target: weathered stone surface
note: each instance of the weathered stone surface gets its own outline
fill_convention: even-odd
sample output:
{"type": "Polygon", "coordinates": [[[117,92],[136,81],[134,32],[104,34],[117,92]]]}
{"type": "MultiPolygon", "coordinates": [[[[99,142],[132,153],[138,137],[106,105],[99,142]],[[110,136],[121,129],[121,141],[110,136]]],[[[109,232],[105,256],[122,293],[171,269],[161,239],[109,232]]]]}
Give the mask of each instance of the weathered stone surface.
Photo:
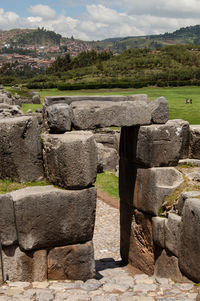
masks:
{"type": "Polygon", "coordinates": [[[97,143],[98,159],[98,170],[115,170],[117,165],[118,165],[118,160],[119,160],[117,152],[114,148],[105,147],[102,143],[97,143]]]}
{"type": "Polygon", "coordinates": [[[151,112],[151,119],[153,123],[158,124],[164,124],[168,121],[169,117],[169,111],[168,104],[167,100],[163,97],[160,97],[156,99],[155,100],[150,102],[149,105],[151,112]]]}
{"type": "Polygon", "coordinates": [[[200,159],[200,125],[191,125],[190,128],[190,152],[189,157],[195,159],[200,159]]]}
{"type": "Polygon", "coordinates": [[[152,218],[153,236],[153,240],[155,244],[156,244],[162,248],[165,248],[165,223],[167,219],[165,218],[159,217],[157,216],[152,218]]]}
{"type": "Polygon", "coordinates": [[[166,221],[165,226],[165,244],[166,248],[174,254],[174,255],[178,257],[178,249],[180,238],[180,231],[181,221],[181,217],[173,213],[169,213],[168,218],[166,221]]]}
{"type": "Polygon", "coordinates": [[[134,195],[134,199],[133,203],[136,208],[154,215],[158,215],[160,209],[166,197],[168,196],[183,183],[183,179],[182,175],[179,171],[172,167],[164,167],[162,168],[138,169],[137,172],[134,195]]]}
{"type": "Polygon", "coordinates": [[[95,130],[93,132],[95,141],[102,144],[106,147],[113,148],[118,152],[119,151],[119,147],[120,131],[118,130],[112,130],[108,128],[103,128],[105,129],[101,129],[95,130]]]}
{"type": "Polygon", "coordinates": [[[200,160],[196,159],[190,159],[186,158],[188,159],[183,159],[179,160],[178,164],[181,165],[188,164],[192,166],[200,167],[200,160]]]}
{"type": "Polygon", "coordinates": [[[149,275],[152,275],[154,270],[154,253],[153,240],[152,225],[151,216],[143,213],[135,209],[132,221],[129,242],[129,253],[128,260],[129,258],[129,263],[143,272],[149,275]]]}
{"type": "MultiPolygon", "coordinates": [[[[27,254],[23,252],[19,249],[19,247],[13,245],[8,247],[4,248],[3,253],[3,259],[5,276],[7,280],[14,281],[32,281],[32,267],[33,261],[32,254],[27,254]]],[[[0,272],[0,280],[2,276],[0,272]]],[[[0,269],[1,271],[1,267],[0,265],[0,269]]]]}
{"type": "Polygon", "coordinates": [[[55,133],[55,134],[59,133],[63,133],[71,130],[71,114],[72,116],[71,108],[66,104],[56,104],[47,107],[46,112],[47,123],[50,131],[50,133],[55,133]]]}
{"type": "Polygon", "coordinates": [[[61,103],[71,104],[72,102],[79,101],[94,101],[92,102],[101,101],[106,101],[104,102],[110,101],[114,102],[125,101],[139,101],[137,100],[148,102],[150,101],[147,95],[145,94],[139,94],[135,95],[123,96],[118,95],[108,96],[57,96],[45,97],[44,101],[44,105],[47,106],[54,104],[61,103]]]}
{"type": "Polygon", "coordinates": [[[32,277],[32,281],[43,281],[47,280],[47,250],[38,250],[33,253],[33,260],[32,277]]]}
{"type": "Polygon", "coordinates": [[[171,253],[169,251],[163,250],[161,254],[157,259],[155,263],[154,276],[162,278],[170,278],[177,281],[181,281],[183,280],[183,276],[179,268],[178,263],[178,258],[176,257],[171,253]]]}
{"type": "Polygon", "coordinates": [[[143,166],[151,167],[168,166],[177,166],[179,159],[183,158],[188,156],[189,146],[189,138],[190,134],[189,127],[189,123],[185,121],[181,120],[170,120],[164,125],[159,125],[141,126],[138,135],[136,157],[136,161],[143,166]]]}
{"type": "Polygon", "coordinates": [[[95,141],[92,133],[87,131],[75,131],[67,133],[60,135],[52,135],[46,134],[43,135],[44,151],[44,158],[46,174],[48,179],[53,183],[62,187],[69,189],[79,189],[90,186],[94,183],[96,179],[97,165],[97,150],[95,141]]]}
{"type": "Polygon", "coordinates": [[[95,273],[95,266],[94,257],[93,244],[91,241],[84,244],[79,244],[66,246],[62,247],[58,247],[51,250],[48,255],[48,275],[49,279],[55,280],[60,279],[60,280],[64,279],[81,280],[86,281],[86,280],[94,277],[95,273]]]}
{"type": "Polygon", "coordinates": [[[82,129],[80,130],[92,129],[110,126],[128,126],[150,124],[151,117],[150,110],[146,101],[137,100],[139,101],[111,102],[113,101],[87,101],[73,102],[71,105],[73,113],[72,122],[75,129],[82,129]]]}
{"type": "Polygon", "coordinates": [[[200,197],[200,191],[187,191],[189,192],[184,192],[180,195],[177,206],[178,214],[181,215],[182,215],[183,208],[186,200],[188,199],[200,197]]]}
{"type": "Polygon", "coordinates": [[[77,191],[62,190],[51,186],[46,186],[42,187],[30,187],[16,191],[11,193],[14,203],[16,222],[19,244],[21,248],[28,251],[41,248],[44,248],[88,241],[92,239],[94,226],[96,202],[96,190],[94,187],[77,191]]]}
{"type": "Polygon", "coordinates": [[[33,95],[32,99],[32,103],[35,104],[40,104],[41,103],[40,99],[40,95],[36,94],[34,95],[33,95]]]}
{"type": "Polygon", "coordinates": [[[187,199],[184,206],[182,214],[181,232],[180,239],[179,252],[178,250],[179,258],[179,265],[182,272],[187,276],[194,281],[200,282],[200,237],[199,235],[200,231],[200,199],[196,198],[197,199],[187,199]]]}
{"type": "Polygon", "coordinates": [[[2,179],[9,178],[20,182],[27,181],[32,181],[40,179],[43,175],[42,153],[41,146],[38,124],[37,119],[31,117],[26,116],[22,117],[0,119],[0,130],[1,134],[0,139],[0,178],[2,179]]]}
{"type": "Polygon", "coordinates": [[[15,225],[14,210],[12,198],[9,193],[4,195],[0,195],[0,206],[1,210],[0,219],[0,233],[1,241],[2,245],[7,246],[8,246],[15,243],[17,240],[17,234],[15,225]]]}
{"type": "Polygon", "coordinates": [[[4,103],[0,103],[0,118],[6,118],[21,116],[25,114],[21,111],[19,106],[15,105],[9,105],[4,103]]]}

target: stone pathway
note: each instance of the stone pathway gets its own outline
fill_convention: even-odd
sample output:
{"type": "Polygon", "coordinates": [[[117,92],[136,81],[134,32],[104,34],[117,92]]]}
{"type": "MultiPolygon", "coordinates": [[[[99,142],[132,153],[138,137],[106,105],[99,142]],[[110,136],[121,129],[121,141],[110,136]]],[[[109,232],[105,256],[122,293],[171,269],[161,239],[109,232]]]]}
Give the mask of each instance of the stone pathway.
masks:
{"type": "Polygon", "coordinates": [[[24,282],[20,282],[8,283],[0,287],[0,301],[52,301],[130,301],[187,301],[197,300],[198,291],[198,287],[193,285],[193,283],[176,283],[169,279],[153,278],[143,274],[134,274],[126,267],[121,266],[119,250],[119,211],[98,200],[97,212],[97,218],[94,239],[95,253],[97,273],[97,279],[92,279],[85,282],[81,281],[60,281],[36,282],[32,283],[24,282]]]}

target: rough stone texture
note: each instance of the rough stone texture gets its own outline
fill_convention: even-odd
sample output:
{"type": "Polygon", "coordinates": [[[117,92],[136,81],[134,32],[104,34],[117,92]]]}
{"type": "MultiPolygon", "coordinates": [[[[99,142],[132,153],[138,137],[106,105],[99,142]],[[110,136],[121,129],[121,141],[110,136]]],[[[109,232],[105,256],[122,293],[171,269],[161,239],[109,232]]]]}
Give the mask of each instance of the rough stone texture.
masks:
{"type": "Polygon", "coordinates": [[[125,101],[121,102],[103,101],[87,101],[73,102],[71,105],[73,112],[72,122],[75,129],[82,129],[80,130],[93,129],[102,127],[115,126],[128,126],[150,124],[151,117],[150,110],[146,101],[137,100],[139,101],[125,101]]]}
{"type": "Polygon", "coordinates": [[[44,105],[47,106],[54,104],[61,103],[71,104],[72,102],[79,101],[94,101],[92,102],[101,101],[106,101],[104,102],[110,101],[114,102],[125,101],[139,101],[137,100],[148,102],[150,101],[147,95],[145,94],[136,94],[138,95],[121,96],[117,95],[109,96],[57,96],[45,97],[44,101],[44,105]]]}
{"type": "Polygon", "coordinates": [[[50,132],[51,133],[55,133],[55,134],[59,133],[63,133],[67,131],[71,131],[71,114],[72,116],[71,108],[66,104],[56,104],[54,105],[48,106],[46,110],[46,115],[47,122],[50,132]]]}
{"type": "Polygon", "coordinates": [[[60,135],[52,135],[46,134],[43,135],[44,151],[44,158],[46,174],[48,179],[53,183],[62,187],[69,189],[79,189],[90,186],[94,183],[96,179],[97,165],[97,150],[95,141],[92,133],[87,131],[75,131],[67,133],[60,135]]]}
{"type": "MultiPolygon", "coordinates": [[[[19,247],[13,245],[8,247],[4,248],[2,255],[3,255],[4,270],[7,280],[14,281],[32,281],[32,269],[33,259],[32,254],[27,254],[23,252],[19,249],[19,247]]],[[[2,276],[0,272],[0,280],[2,276]]],[[[1,271],[1,267],[0,265],[0,269],[1,271]]]]}
{"type": "Polygon", "coordinates": [[[138,135],[136,157],[136,161],[143,166],[149,167],[170,166],[177,166],[179,159],[183,158],[188,156],[190,131],[189,130],[189,123],[185,121],[181,120],[169,120],[165,125],[161,125],[141,126],[138,135]]]}
{"type": "Polygon", "coordinates": [[[155,101],[150,102],[149,106],[151,111],[151,119],[153,123],[158,124],[164,124],[168,121],[169,117],[169,111],[168,104],[167,100],[163,97],[160,97],[154,100],[155,101]]]}
{"type": "Polygon", "coordinates": [[[196,198],[197,199],[187,199],[184,206],[182,214],[181,232],[180,239],[179,252],[178,250],[179,258],[179,265],[182,272],[187,276],[194,281],[200,282],[200,237],[199,235],[200,231],[200,199],[196,198]]]}
{"type": "Polygon", "coordinates": [[[169,251],[163,250],[161,254],[157,259],[155,263],[154,276],[162,278],[170,278],[177,281],[181,281],[183,280],[183,276],[179,268],[178,263],[178,258],[176,257],[171,253],[169,251]]]}
{"type": "Polygon", "coordinates": [[[200,167],[200,160],[196,159],[181,159],[183,160],[179,160],[178,164],[180,165],[187,164],[191,164],[193,166],[200,167]]]}
{"type": "Polygon", "coordinates": [[[180,195],[177,206],[178,214],[181,215],[182,215],[183,208],[186,200],[189,198],[195,198],[200,197],[200,191],[187,191],[189,192],[184,192],[180,195]]]}
{"type": "Polygon", "coordinates": [[[33,95],[32,99],[32,103],[35,104],[40,104],[41,103],[40,99],[40,95],[36,94],[37,95],[33,95]]]}
{"type": "Polygon", "coordinates": [[[117,151],[113,148],[106,147],[101,143],[97,143],[98,159],[98,170],[102,170],[100,171],[107,170],[116,170],[116,166],[118,165],[118,160],[119,160],[117,151]]]}
{"type": "Polygon", "coordinates": [[[30,187],[16,191],[11,193],[14,203],[16,222],[19,244],[21,248],[27,251],[42,248],[44,248],[88,241],[92,239],[94,226],[96,202],[96,189],[94,187],[77,191],[62,190],[51,186],[46,186],[42,187],[30,187]]]}
{"type": "Polygon", "coordinates": [[[1,104],[0,102],[0,118],[15,117],[24,115],[25,114],[21,111],[19,106],[15,105],[10,105],[3,103],[1,104]]]}
{"type": "Polygon", "coordinates": [[[36,118],[24,116],[25,117],[21,117],[0,119],[0,130],[1,134],[0,139],[0,178],[2,179],[9,178],[20,182],[27,181],[34,181],[39,179],[43,177],[43,171],[42,154],[38,123],[36,118]]]}
{"type": "Polygon", "coordinates": [[[47,250],[38,250],[33,253],[33,261],[32,276],[32,280],[35,281],[43,281],[47,280],[47,250]]]}
{"type": "Polygon", "coordinates": [[[190,152],[189,157],[195,159],[200,159],[200,126],[198,125],[191,125],[190,128],[190,152]]]}
{"type": "Polygon", "coordinates": [[[132,221],[131,228],[129,248],[129,263],[143,272],[149,275],[152,275],[154,270],[154,253],[153,240],[152,225],[151,216],[148,215],[141,212],[137,210],[134,210],[134,213],[132,221]]]}
{"type": "Polygon", "coordinates": [[[94,277],[95,273],[95,268],[94,255],[93,246],[92,242],[86,242],[88,243],[66,246],[62,247],[58,247],[51,250],[48,255],[48,275],[49,279],[55,280],[60,279],[60,280],[64,279],[81,280],[86,281],[86,280],[94,277]]]}
{"type": "Polygon", "coordinates": [[[1,210],[0,219],[0,236],[2,245],[7,246],[8,246],[15,243],[17,240],[17,235],[15,225],[14,211],[12,197],[8,194],[4,195],[0,195],[0,206],[1,210]]]}
{"type": "Polygon", "coordinates": [[[136,208],[154,215],[158,215],[160,209],[166,197],[168,196],[177,188],[183,183],[183,178],[181,173],[172,167],[164,167],[162,168],[138,169],[137,172],[134,195],[134,199],[133,203],[136,208]]]}
{"type": "Polygon", "coordinates": [[[180,231],[181,221],[181,217],[173,213],[169,213],[168,218],[165,223],[165,244],[166,248],[170,251],[176,256],[178,257],[178,249],[180,238],[180,231]]]}
{"type": "Polygon", "coordinates": [[[111,130],[107,128],[103,128],[105,129],[101,129],[95,130],[93,132],[95,141],[102,144],[106,147],[113,148],[118,152],[119,151],[119,147],[120,131],[118,130],[111,130]]]}
{"type": "Polygon", "coordinates": [[[152,218],[153,234],[153,239],[154,243],[161,247],[161,248],[165,248],[165,223],[167,219],[166,218],[158,217],[154,217],[152,218]]]}

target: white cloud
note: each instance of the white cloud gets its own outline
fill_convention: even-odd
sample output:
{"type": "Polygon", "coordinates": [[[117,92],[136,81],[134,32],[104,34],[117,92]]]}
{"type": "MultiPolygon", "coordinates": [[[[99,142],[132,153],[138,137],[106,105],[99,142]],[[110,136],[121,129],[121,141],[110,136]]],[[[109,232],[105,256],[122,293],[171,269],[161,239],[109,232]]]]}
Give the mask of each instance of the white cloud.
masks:
{"type": "Polygon", "coordinates": [[[43,18],[44,19],[52,19],[56,17],[56,11],[49,7],[50,6],[40,4],[38,5],[32,6],[28,9],[29,13],[35,16],[38,16],[43,18]]]}
{"type": "Polygon", "coordinates": [[[0,8],[0,27],[4,28],[7,27],[5,28],[9,27],[7,28],[13,28],[13,27],[20,19],[20,17],[14,12],[9,12],[11,11],[5,12],[4,9],[0,8]]]}

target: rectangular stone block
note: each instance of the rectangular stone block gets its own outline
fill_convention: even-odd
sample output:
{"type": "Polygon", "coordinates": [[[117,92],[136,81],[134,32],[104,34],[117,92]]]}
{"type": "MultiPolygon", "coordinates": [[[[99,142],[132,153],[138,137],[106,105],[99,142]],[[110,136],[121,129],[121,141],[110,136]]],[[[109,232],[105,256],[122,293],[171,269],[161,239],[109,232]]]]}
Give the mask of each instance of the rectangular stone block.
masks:
{"type": "Polygon", "coordinates": [[[195,159],[200,159],[200,125],[190,125],[190,153],[189,157],[195,159]]]}
{"type": "Polygon", "coordinates": [[[0,130],[1,134],[0,139],[0,178],[2,179],[9,178],[20,182],[29,181],[35,181],[43,177],[43,170],[42,153],[40,137],[39,129],[37,119],[30,116],[25,116],[21,117],[0,119],[0,130]]]}
{"type": "Polygon", "coordinates": [[[166,221],[165,228],[165,232],[166,234],[165,239],[166,237],[165,242],[166,248],[170,251],[176,256],[178,257],[178,249],[180,238],[180,237],[181,217],[173,213],[169,213],[168,218],[166,221]]]}
{"type": "Polygon", "coordinates": [[[11,245],[17,242],[17,234],[15,224],[14,209],[13,202],[12,198],[10,194],[6,194],[4,195],[0,195],[0,209],[1,207],[0,214],[0,236],[2,245],[7,246],[11,245]]]}
{"type": "Polygon", "coordinates": [[[137,174],[134,193],[134,197],[133,204],[135,208],[154,215],[158,215],[161,207],[166,197],[173,193],[173,191],[179,187],[184,181],[182,175],[178,170],[173,167],[164,167],[160,168],[138,169],[137,174]]]}
{"type": "Polygon", "coordinates": [[[82,244],[71,245],[62,247],[58,247],[51,250],[48,255],[48,278],[52,280],[62,280],[66,279],[77,280],[81,280],[85,281],[95,276],[95,264],[94,257],[93,244],[91,241],[86,243],[82,244]]]}
{"type": "Polygon", "coordinates": [[[136,100],[138,101],[124,101],[120,102],[104,101],[96,101],[74,102],[71,104],[72,112],[72,123],[75,129],[84,130],[89,129],[102,128],[112,126],[126,126],[141,125],[150,124],[151,120],[151,114],[150,109],[146,101],[136,100]]]}
{"type": "Polygon", "coordinates": [[[41,187],[30,187],[10,193],[13,198],[14,204],[19,245],[22,249],[27,251],[65,245],[68,244],[80,243],[92,240],[95,219],[96,201],[96,187],[76,191],[59,189],[52,186],[45,186],[41,187]]]}
{"type": "Polygon", "coordinates": [[[45,169],[49,181],[64,188],[69,189],[81,189],[90,186],[94,183],[96,179],[97,169],[97,149],[93,134],[87,131],[73,131],[68,133],[57,135],[43,134],[44,151],[44,155],[45,169]]]}
{"type": "Polygon", "coordinates": [[[133,162],[142,167],[153,167],[170,166],[174,166],[178,165],[179,159],[183,158],[188,157],[190,132],[189,129],[189,123],[185,121],[181,120],[169,120],[166,124],[162,125],[157,124],[148,126],[141,126],[140,128],[134,127],[130,128],[124,127],[121,132],[120,151],[120,157],[126,158],[131,162],[133,162]]]}
{"type": "Polygon", "coordinates": [[[167,219],[165,218],[159,217],[157,216],[152,218],[153,234],[153,240],[155,244],[162,248],[165,248],[165,223],[167,219]]]}

